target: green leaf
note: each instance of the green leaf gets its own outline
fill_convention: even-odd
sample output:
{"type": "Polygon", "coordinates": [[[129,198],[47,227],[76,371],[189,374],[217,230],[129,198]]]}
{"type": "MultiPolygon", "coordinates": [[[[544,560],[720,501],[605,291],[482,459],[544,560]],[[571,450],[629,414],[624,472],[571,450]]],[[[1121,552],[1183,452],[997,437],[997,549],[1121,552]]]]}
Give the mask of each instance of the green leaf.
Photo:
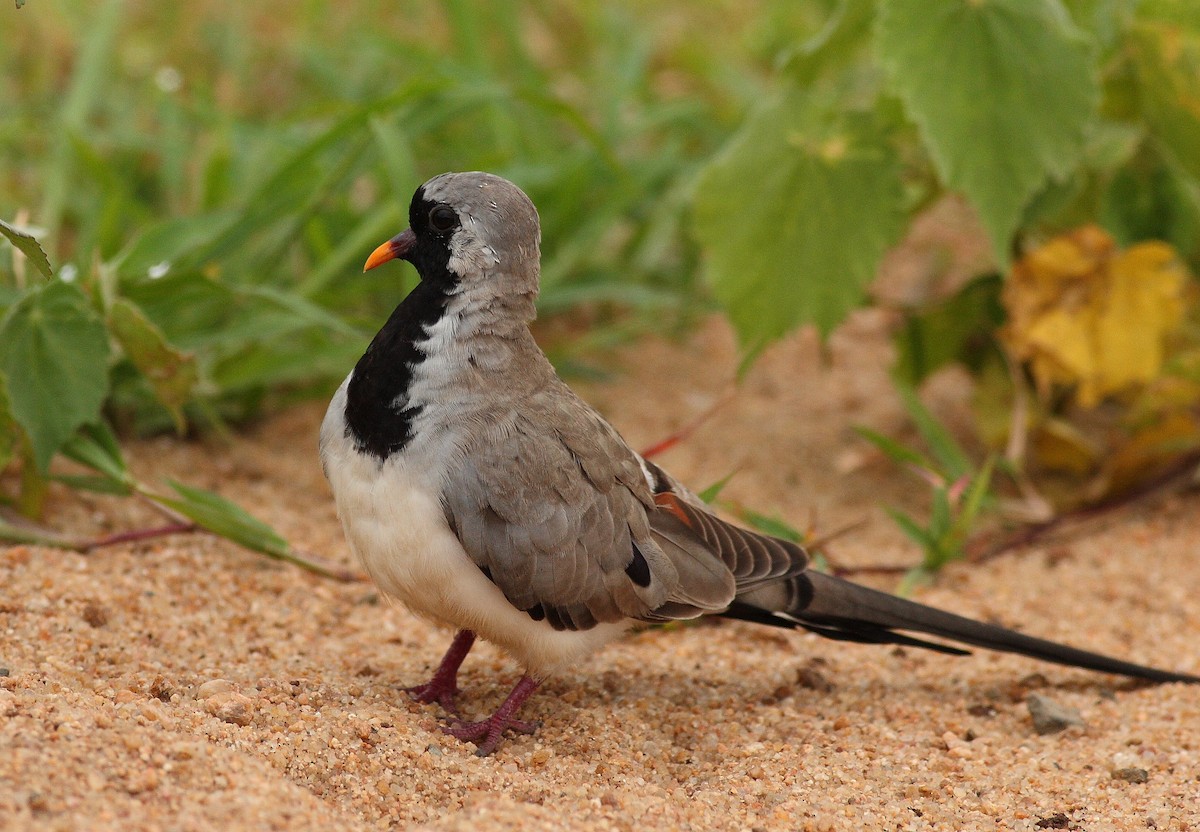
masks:
{"type": "Polygon", "coordinates": [[[919,468],[928,469],[932,467],[930,461],[916,451],[890,438],[863,426],[853,426],[853,430],[865,439],[873,444],[897,465],[909,464],[919,468]]]}
{"type": "Polygon", "coordinates": [[[0,473],[4,470],[16,454],[21,437],[21,429],[11,411],[11,403],[8,395],[4,377],[0,374],[0,473]]]}
{"type": "Polygon", "coordinates": [[[718,300],[729,314],[744,347],[752,352],[803,322],[814,322],[825,335],[862,300],[865,284],[874,277],[881,255],[902,231],[900,167],[894,152],[868,117],[828,111],[794,89],[764,107],[746,123],[721,154],[703,170],[694,198],[695,230],[709,257],[708,274],[718,300]]]}
{"type": "Polygon", "coordinates": [[[50,475],[49,480],[61,483],[72,489],[119,496],[130,496],[133,492],[132,487],[105,476],[56,475],[50,475]]]}
{"type": "Polygon", "coordinates": [[[877,53],[929,150],[940,176],[949,187],[963,191],[974,205],[989,232],[995,253],[1002,266],[1007,264],[1011,239],[1026,203],[1048,178],[1063,178],[1074,169],[1083,143],[1085,128],[1095,116],[1101,93],[1088,38],[1076,29],[1057,0],[894,0],[882,4],[876,34],[877,53]]]}
{"type": "Polygon", "coordinates": [[[862,45],[869,37],[876,12],[874,0],[839,0],[822,29],[813,36],[799,45],[783,59],[782,71],[792,76],[795,83],[806,86],[815,83],[824,73],[860,56],[862,45]]]}
{"type": "Polygon", "coordinates": [[[186,426],[182,408],[189,399],[199,376],[194,356],[180,350],[168,342],[164,334],[136,305],[124,298],[119,298],[111,304],[108,315],[110,330],[138,371],[148,380],[158,399],[171,414],[178,431],[182,433],[186,426]]]}
{"type": "Polygon", "coordinates": [[[96,420],[108,390],[109,341],[104,325],[78,287],[58,280],[34,288],[8,310],[0,324],[0,372],[6,378],[14,416],[28,435],[37,469],[46,472],[51,458],[80,425],[96,420]]]}
{"type": "Polygon", "coordinates": [[[952,516],[947,487],[933,488],[928,532],[936,544],[931,550],[926,552],[926,566],[933,566],[940,565],[940,559],[944,554],[945,544],[947,543],[952,524],[952,516]]]}
{"type": "Polygon", "coordinates": [[[346,234],[337,245],[305,279],[300,285],[299,292],[307,297],[326,290],[335,279],[342,278],[353,280],[360,275],[362,262],[366,259],[364,253],[369,252],[381,242],[397,234],[396,228],[402,228],[406,221],[399,202],[390,202],[367,212],[358,225],[346,234]]]}
{"type": "Polygon", "coordinates": [[[62,448],[63,455],[74,461],[100,472],[105,477],[126,487],[132,487],[135,482],[129,471],[117,439],[107,424],[103,421],[83,426],[62,448]]]}
{"type": "Polygon", "coordinates": [[[1193,3],[1191,26],[1175,16],[1169,4],[1158,3],[1143,11],[1142,19],[1131,30],[1132,50],[1140,94],[1140,102],[1154,136],[1193,178],[1200,179],[1200,14],[1193,3]],[[1147,11],[1158,15],[1151,18],[1147,11]]]}
{"type": "Polygon", "coordinates": [[[781,519],[767,515],[742,507],[735,507],[734,514],[753,529],[767,535],[796,543],[803,543],[804,535],[794,527],[781,519]]]}
{"type": "Polygon", "coordinates": [[[1141,163],[1127,165],[1115,172],[1102,196],[1099,212],[1101,223],[1124,248],[1145,240],[1164,240],[1171,244],[1194,263],[1200,260],[1200,186],[1175,165],[1161,163],[1153,158],[1141,163]]]}
{"type": "Polygon", "coordinates": [[[0,220],[0,231],[34,266],[45,278],[49,279],[53,277],[53,270],[46,254],[38,241],[30,232],[0,220]]]}
{"type": "Polygon", "coordinates": [[[733,471],[710,485],[698,494],[699,497],[703,502],[708,503],[715,501],[721,492],[737,472],[733,471]]]}
{"type": "Polygon", "coordinates": [[[970,460],[947,429],[940,423],[924,405],[913,388],[898,382],[895,387],[900,395],[909,416],[939,465],[942,473],[948,480],[954,480],[962,476],[970,470],[970,460]]]}
{"type": "Polygon", "coordinates": [[[964,538],[982,508],[990,487],[995,466],[995,455],[988,457],[984,465],[973,477],[961,501],[955,523],[956,529],[964,538]]]}
{"type": "Polygon", "coordinates": [[[234,209],[201,215],[166,219],[145,229],[109,263],[122,277],[158,279],[174,270],[194,268],[202,263],[201,252],[216,238],[238,222],[240,215],[234,209]]]}
{"type": "Polygon", "coordinates": [[[925,529],[921,528],[909,515],[897,509],[890,507],[885,507],[886,512],[907,536],[921,547],[924,552],[936,546],[936,542],[925,529]]]}
{"type": "Polygon", "coordinates": [[[227,538],[249,549],[281,559],[287,559],[293,553],[287,541],[265,523],[252,516],[239,506],[215,493],[168,480],[170,487],[180,496],[176,498],[155,494],[149,495],[155,500],[184,515],[206,530],[227,538]]]}
{"type": "Polygon", "coordinates": [[[46,225],[51,239],[56,239],[73,192],[72,188],[77,185],[72,137],[88,132],[88,119],[104,100],[104,86],[118,76],[112,71],[115,64],[113,49],[122,20],[125,0],[106,0],[101,3],[90,4],[87,24],[83,28],[81,41],[74,50],[70,80],[64,92],[56,97],[60,104],[56,121],[47,132],[50,148],[42,172],[43,201],[37,216],[41,224],[46,225]]]}
{"type": "Polygon", "coordinates": [[[901,597],[908,597],[917,589],[933,582],[934,574],[923,566],[917,566],[905,573],[894,593],[901,597]]]}
{"type": "Polygon", "coordinates": [[[980,277],[968,283],[955,295],[914,312],[907,316],[904,327],[896,334],[897,358],[893,373],[905,384],[916,385],[942,366],[955,361],[963,362],[974,371],[985,358],[993,341],[993,332],[1004,322],[1005,314],[1000,299],[1001,278],[994,274],[980,277]]]}

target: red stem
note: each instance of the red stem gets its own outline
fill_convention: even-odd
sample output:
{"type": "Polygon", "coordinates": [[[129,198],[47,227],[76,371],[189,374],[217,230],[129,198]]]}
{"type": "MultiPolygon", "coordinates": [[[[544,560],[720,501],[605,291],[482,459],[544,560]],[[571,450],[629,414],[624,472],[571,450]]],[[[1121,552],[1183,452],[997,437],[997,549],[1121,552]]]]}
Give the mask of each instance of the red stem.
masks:
{"type": "Polygon", "coordinates": [[[105,536],[89,541],[82,542],[79,548],[84,552],[90,552],[96,549],[129,542],[135,542],[175,534],[196,532],[199,528],[192,522],[177,522],[162,526],[128,531],[105,536]]]}

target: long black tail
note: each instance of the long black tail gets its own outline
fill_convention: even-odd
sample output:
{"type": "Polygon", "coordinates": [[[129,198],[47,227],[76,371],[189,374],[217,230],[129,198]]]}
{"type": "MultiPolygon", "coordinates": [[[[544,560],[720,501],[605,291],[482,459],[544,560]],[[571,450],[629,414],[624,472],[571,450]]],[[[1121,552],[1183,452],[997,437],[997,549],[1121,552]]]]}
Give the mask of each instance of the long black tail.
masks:
{"type": "Polygon", "coordinates": [[[892,643],[916,646],[959,655],[967,651],[903,635],[895,630],[918,632],[992,650],[1015,653],[1050,662],[1160,682],[1200,683],[1200,677],[1152,668],[1052,642],[959,616],[821,573],[809,571],[740,597],[725,615],[777,626],[799,626],[828,638],[867,643],[892,643]]]}

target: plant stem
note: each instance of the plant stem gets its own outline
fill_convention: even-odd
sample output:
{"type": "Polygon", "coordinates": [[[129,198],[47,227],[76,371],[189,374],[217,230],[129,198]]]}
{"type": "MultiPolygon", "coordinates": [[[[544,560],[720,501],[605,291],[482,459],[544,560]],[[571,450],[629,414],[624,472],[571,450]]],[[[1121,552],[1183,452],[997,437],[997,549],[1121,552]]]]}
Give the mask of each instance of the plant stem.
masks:
{"type": "Polygon", "coordinates": [[[290,563],[313,573],[345,583],[359,582],[364,580],[364,576],[354,570],[332,564],[309,554],[292,549],[286,554],[268,554],[268,556],[290,563]]]}
{"type": "Polygon", "coordinates": [[[195,524],[189,521],[171,523],[163,526],[131,530],[102,537],[89,541],[80,542],[78,549],[85,553],[104,547],[132,542],[138,542],[169,535],[196,532],[198,528],[195,524]]]}
{"type": "Polygon", "coordinates": [[[732,400],[736,391],[731,390],[723,395],[716,401],[690,422],[674,433],[662,440],[642,450],[641,455],[648,459],[664,452],[690,437],[694,433],[720,409],[732,400]]]}

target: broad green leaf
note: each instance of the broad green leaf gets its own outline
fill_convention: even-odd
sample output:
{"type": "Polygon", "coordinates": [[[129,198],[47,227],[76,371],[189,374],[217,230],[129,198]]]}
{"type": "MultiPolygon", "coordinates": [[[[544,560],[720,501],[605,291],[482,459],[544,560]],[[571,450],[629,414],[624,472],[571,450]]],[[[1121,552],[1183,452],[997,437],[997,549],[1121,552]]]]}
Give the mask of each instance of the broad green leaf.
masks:
{"type": "Polygon", "coordinates": [[[1004,321],[1004,311],[1000,299],[1001,278],[997,275],[986,275],[970,282],[953,296],[911,313],[896,335],[897,357],[894,371],[898,379],[909,385],[916,385],[939,368],[953,361],[962,361],[975,370],[991,349],[993,332],[1004,321]]]}
{"type": "Polygon", "coordinates": [[[1149,240],[1162,240],[1170,243],[1194,264],[1200,261],[1200,186],[1175,165],[1163,164],[1135,164],[1122,167],[1112,177],[1102,196],[1099,212],[1100,223],[1123,247],[1149,240]]]}
{"type": "Polygon", "coordinates": [[[159,400],[171,414],[178,431],[183,432],[186,426],[182,407],[190,398],[199,376],[194,355],[180,350],[168,342],[164,334],[136,305],[124,298],[117,298],[110,307],[108,317],[110,330],[136,368],[149,382],[159,400]]]}
{"type": "Polygon", "coordinates": [[[1007,265],[1011,238],[1027,202],[1048,178],[1064,178],[1077,163],[1087,126],[1096,114],[1100,92],[1089,41],[1071,22],[1058,0],[892,0],[881,5],[876,41],[879,57],[926,144],[939,173],[948,186],[966,193],[989,232],[997,260],[1007,265]]]}
{"type": "Polygon", "coordinates": [[[1136,17],[1140,20],[1147,20],[1179,27],[1180,31],[1192,34],[1200,33],[1200,6],[1192,0],[1138,0],[1136,17]]]}
{"type": "Polygon", "coordinates": [[[34,266],[45,278],[49,279],[53,277],[53,270],[46,254],[37,240],[32,234],[25,230],[0,220],[0,231],[34,266]]]}
{"type": "Polygon", "coordinates": [[[882,253],[902,232],[900,165],[884,137],[865,116],[829,114],[797,90],[762,107],[703,171],[694,197],[695,230],[709,257],[708,279],[750,353],[802,323],[814,322],[825,335],[861,301],[865,284],[873,278],[882,253]]]}
{"type": "MultiPolygon", "coordinates": [[[[1142,19],[1132,30],[1133,58],[1137,74],[1141,105],[1155,137],[1193,178],[1200,179],[1200,19],[1187,28],[1167,10],[1160,18],[1142,19]]],[[[1193,18],[1200,18],[1193,3],[1193,18]]]]}
{"type": "Polygon", "coordinates": [[[1071,14],[1073,20],[1083,29],[1092,35],[1100,46],[1106,51],[1119,44],[1123,30],[1133,16],[1135,9],[1145,0],[1064,0],[1064,4],[1071,14]]]}
{"type": "Polygon", "coordinates": [[[0,324],[0,372],[6,377],[13,414],[29,437],[35,463],[40,471],[46,471],[51,458],[80,425],[95,420],[108,391],[109,341],[104,325],[78,287],[57,280],[31,290],[8,310],[0,324]]]}
{"type": "Polygon", "coordinates": [[[825,72],[861,55],[863,44],[868,40],[876,11],[876,0],[839,0],[822,29],[813,36],[796,47],[783,61],[783,71],[791,76],[795,83],[807,86],[813,84],[825,72]]]}
{"type": "Polygon", "coordinates": [[[156,494],[151,495],[153,499],[164,504],[195,522],[199,526],[218,535],[228,538],[249,549],[278,558],[287,559],[291,554],[291,548],[286,540],[265,523],[252,516],[239,506],[223,497],[210,491],[185,485],[174,481],[167,481],[179,497],[169,497],[156,494]]]}

